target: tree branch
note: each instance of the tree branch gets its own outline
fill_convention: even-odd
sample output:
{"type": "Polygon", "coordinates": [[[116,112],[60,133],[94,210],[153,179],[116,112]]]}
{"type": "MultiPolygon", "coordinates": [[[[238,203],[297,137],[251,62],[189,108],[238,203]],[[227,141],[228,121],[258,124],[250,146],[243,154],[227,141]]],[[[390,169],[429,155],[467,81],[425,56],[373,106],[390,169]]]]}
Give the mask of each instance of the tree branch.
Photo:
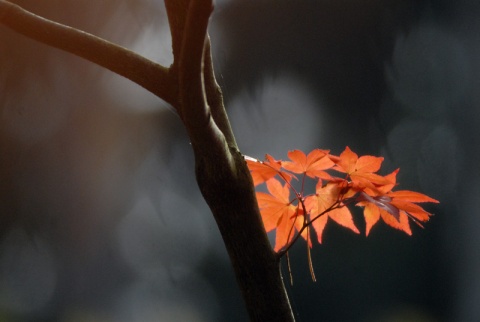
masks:
{"type": "Polygon", "coordinates": [[[174,60],[173,69],[176,69],[180,58],[182,47],[185,24],[187,17],[187,11],[190,1],[191,0],[166,0],[164,1],[168,17],[172,41],[172,48],[174,60]]]}
{"type": "Polygon", "coordinates": [[[217,126],[212,117],[205,93],[203,67],[203,58],[209,18],[213,8],[211,0],[191,0],[188,6],[187,19],[184,28],[184,32],[181,52],[178,63],[179,83],[179,92],[181,99],[181,113],[183,121],[187,129],[193,148],[197,155],[205,155],[206,150],[220,158],[226,158],[229,154],[224,135],[217,126]]]}
{"type": "Polygon", "coordinates": [[[226,115],[220,90],[215,80],[207,34],[208,21],[212,10],[212,0],[191,0],[189,4],[185,23],[178,65],[180,98],[182,119],[187,129],[195,155],[195,172],[199,187],[215,218],[231,260],[239,286],[242,292],[251,321],[295,321],[292,313],[279,268],[279,259],[273,251],[265,231],[259,211],[250,174],[242,154],[238,150],[226,115]]]}
{"type": "Polygon", "coordinates": [[[178,107],[177,96],[178,98],[177,84],[168,69],[137,54],[127,49],[85,32],[46,19],[29,12],[17,5],[6,1],[0,0],[0,23],[29,38],[76,55],[108,69],[131,80],[151,92],[176,108],[178,107]]]}
{"type": "Polygon", "coordinates": [[[172,29],[172,49],[178,53],[173,65],[178,67],[180,90],[185,94],[190,93],[190,95],[180,96],[192,101],[197,107],[189,107],[186,111],[182,108],[181,114],[196,112],[183,121],[194,120],[186,129],[196,127],[198,132],[189,137],[198,139],[199,143],[210,141],[199,138],[207,134],[206,129],[210,130],[214,138],[226,140],[228,147],[237,148],[236,142],[224,106],[222,92],[215,78],[211,52],[210,40],[207,32],[208,20],[213,6],[208,13],[204,7],[196,5],[191,2],[183,1],[185,8],[189,8],[187,12],[188,15],[203,15],[207,17],[203,25],[186,26],[188,23],[200,21],[201,17],[191,19],[187,17],[181,19],[185,14],[179,7],[182,1],[172,2],[167,0],[168,7],[174,7],[176,20],[169,24],[182,30],[182,35],[178,30],[172,29]],[[179,40],[174,38],[181,35],[182,47],[178,48],[179,40]],[[213,116],[213,123],[207,126],[207,123],[212,122],[213,116]],[[202,117],[198,113],[203,113],[202,117]]]}
{"type": "Polygon", "coordinates": [[[229,147],[237,147],[233,132],[224,106],[223,95],[221,89],[216,80],[212,60],[212,56],[209,36],[207,35],[206,45],[204,51],[204,85],[208,104],[210,107],[213,118],[218,127],[224,135],[229,147]]]}

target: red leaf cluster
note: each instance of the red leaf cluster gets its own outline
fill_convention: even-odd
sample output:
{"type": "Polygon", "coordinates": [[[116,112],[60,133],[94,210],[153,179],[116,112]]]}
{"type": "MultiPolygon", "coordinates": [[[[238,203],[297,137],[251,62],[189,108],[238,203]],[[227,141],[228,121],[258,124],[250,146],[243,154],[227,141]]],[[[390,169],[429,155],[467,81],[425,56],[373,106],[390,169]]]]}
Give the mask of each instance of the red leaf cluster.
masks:
{"type": "Polygon", "coordinates": [[[315,149],[307,155],[299,150],[288,151],[289,161],[276,160],[267,153],[265,162],[248,157],[245,158],[253,179],[255,186],[265,183],[268,192],[257,192],[257,199],[266,232],[276,230],[275,252],[286,252],[297,239],[302,236],[311,248],[310,226],[316,232],[318,242],[322,243],[322,234],[327,223],[332,220],[356,233],[359,233],[348,206],[358,206],[363,208],[366,225],[365,234],[369,234],[372,228],[381,218],[385,223],[410,235],[412,234],[409,223],[409,219],[422,227],[422,223],[428,221],[431,215],[416,203],[429,202],[438,203],[438,201],[423,194],[406,190],[392,191],[397,184],[395,179],[399,169],[385,176],[377,174],[383,161],[382,157],[366,156],[359,156],[348,147],[338,156],[331,155],[328,150],[315,149]],[[306,176],[317,181],[315,193],[305,195],[304,188],[306,176]],[[299,180],[296,176],[300,177],[301,189],[295,189],[291,179],[299,180]],[[335,175],[326,171],[334,171],[335,175]]]}

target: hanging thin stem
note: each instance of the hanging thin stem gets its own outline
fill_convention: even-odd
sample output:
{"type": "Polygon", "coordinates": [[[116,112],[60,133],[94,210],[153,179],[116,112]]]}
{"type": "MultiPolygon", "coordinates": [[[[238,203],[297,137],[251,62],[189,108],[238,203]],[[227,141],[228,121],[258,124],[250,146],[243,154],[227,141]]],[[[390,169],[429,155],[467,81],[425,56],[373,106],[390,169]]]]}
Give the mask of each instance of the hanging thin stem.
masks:
{"type": "Polygon", "coordinates": [[[307,225],[307,255],[309,267],[310,272],[313,282],[316,282],[316,278],[315,275],[312,261],[311,256],[311,251],[310,249],[308,240],[310,235],[309,232],[309,228],[307,225]]]}
{"type": "Polygon", "coordinates": [[[288,251],[286,254],[287,266],[288,271],[290,279],[290,285],[293,286],[293,275],[291,269],[291,265],[288,251]]]}

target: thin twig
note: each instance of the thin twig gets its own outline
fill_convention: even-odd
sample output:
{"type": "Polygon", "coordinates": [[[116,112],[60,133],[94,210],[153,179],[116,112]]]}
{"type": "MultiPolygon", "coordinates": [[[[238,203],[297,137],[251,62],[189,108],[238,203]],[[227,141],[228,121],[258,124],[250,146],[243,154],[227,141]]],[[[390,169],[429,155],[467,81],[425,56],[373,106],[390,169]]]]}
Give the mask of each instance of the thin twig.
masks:
{"type": "MultiPolygon", "coordinates": [[[[307,238],[307,246],[306,244],[307,250],[307,255],[309,268],[312,280],[314,281],[312,282],[316,282],[316,279],[313,266],[311,254],[310,247],[307,238]]],[[[309,227],[307,225],[307,235],[309,239],[310,237],[309,231],[309,227]]]]}
{"type": "Polygon", "coordinates": [[[316,220],[322,216],[335,209],[342,207],[344,207],[337,202],[333,204],[315,217],[315,218],[305,223],[305,225],[301,228],[297,234],[283,250],[278,252],[277,255],[278,257],[282,257],[293,245],[299,238],[300,237],[302,232],[308,227],[316,220]]]}

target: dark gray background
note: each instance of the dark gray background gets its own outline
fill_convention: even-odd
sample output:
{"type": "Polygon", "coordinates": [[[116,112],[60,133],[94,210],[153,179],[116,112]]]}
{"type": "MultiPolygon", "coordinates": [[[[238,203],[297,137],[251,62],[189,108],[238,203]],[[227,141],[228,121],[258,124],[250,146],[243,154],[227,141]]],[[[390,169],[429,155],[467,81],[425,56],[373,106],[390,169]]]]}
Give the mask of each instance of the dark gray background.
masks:
{"type": "MultiPolygon", "coordinates": [[[[480,321],[479,236],[479,104],[480,6],[470,1],[262,0],[219,0],[210,26],[218,79],[224,90],[228,111],[242,152],[260,159],[266,152],[282,159],[290,149],[326,148],[337,154],[348,145],[359,154],[384,155],[384,174],[400,166],[400,188],[421,191],[441,201],[441,205],[428,207],[435,215],[424,230],[414,227],[412,237],[379,223],[367,239],[331,223],[325,231],[323,244],[314,246],[312,253],[317,282],[311,282],[303,241],[291,251],[294,286],[288,286],[297,321],[480,321]]],[[[188,140],[178,118],[156,97],[128,81],[76,57],[34,42],[0,26],[0,321],[246,321],[246,315],[221,238],[193,179],[193,161],[188,140]]],[[[162,0],[126,1],[14,1],[43,16],[93,33],[123,45],[165,65],[171,64],[170,41],[162,0]]]]}

